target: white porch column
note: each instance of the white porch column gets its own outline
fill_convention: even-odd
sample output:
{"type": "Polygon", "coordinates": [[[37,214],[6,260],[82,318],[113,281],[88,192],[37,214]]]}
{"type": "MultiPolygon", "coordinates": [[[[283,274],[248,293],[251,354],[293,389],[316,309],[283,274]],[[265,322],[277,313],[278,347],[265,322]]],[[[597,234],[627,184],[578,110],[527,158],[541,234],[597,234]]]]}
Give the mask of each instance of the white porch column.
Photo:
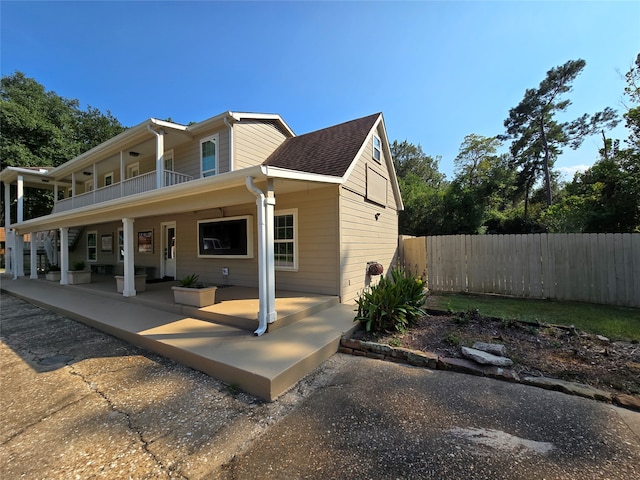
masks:
{"type": "Polygon", "coordinates": [[[69,282],[68,276],[69,266],[69,234],[68,236],[69,231],[68,227],[60,228],[60,266],[61,276],[60,285],[67,285],[69,282]]]}
{"type": "Polygon", "coordinates": [[[6,241],[5,248],[5,273],[13,273],[13,233],[10,228],[11,222],[11,206],[10,183],[4,182],[4,188],[5,222],[4,223],[6,241]]]}
{"type": "Polygon", "coordinates": [[[15,234],[14,240],[13,257],[13,278],[14,280],[21,276],[24,276],[24,236],[15,234]]]}
{"type": "Polygon", "coordinates": [[[134,219],[130,218],[122,218],[123,225],[124,271],[124,283],[123,296],[128,297],[136,296],[135,283],[134,249],[134,219]]]}
{"type": "Polygon", "coordinates": [[[147,129],[156,136],[156,188],[158,189],[163,188],[164,184],[164,136],[165,132],[163,129],[159,129],[159,131],[155,131],[149,124],[147,129]]]}
{"type": "Polygon", "coordinates": [[[30,245],[30,279],[38,279],[37,266],[37,244],[36,240],[37,232],[31,232],[30,236],[31,240],[30,245]]]}
{"type": "Polygon", "coordinates": [[[24,191],[23,193],[24,181],[23,176],[19,175],[17,179],[17,217],[16,222],[19,223],[23,222],[24,218],[23,219],[24,211],[24,191]]]}
{"type": "Polygon", "coordinates": [[[266,312],[268,324],[277,321],[277,313],[275,307],[275,270],[274,247],[274,207],[276,202],[273,185],[273,179],[268,179],[267,192],[265,200],[265,213],[264,217],[265,223],[265,232],[266,236],[265,241],[266,245],[265,260],[267,287],[266,312]]]}

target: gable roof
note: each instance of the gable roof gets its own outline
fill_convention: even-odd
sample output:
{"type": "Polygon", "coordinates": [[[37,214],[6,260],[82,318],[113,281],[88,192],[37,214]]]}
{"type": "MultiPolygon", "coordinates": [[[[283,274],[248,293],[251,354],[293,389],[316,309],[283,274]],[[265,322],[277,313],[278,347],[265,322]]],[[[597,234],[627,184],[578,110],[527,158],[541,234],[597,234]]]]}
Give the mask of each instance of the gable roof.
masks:
{"type": "Polygon", "coordinates": [[[368,116],[291,138],[286,139],[261,165],[324,175],[340,177],[345,175],[381,114],[377,113],[368,116]]]}

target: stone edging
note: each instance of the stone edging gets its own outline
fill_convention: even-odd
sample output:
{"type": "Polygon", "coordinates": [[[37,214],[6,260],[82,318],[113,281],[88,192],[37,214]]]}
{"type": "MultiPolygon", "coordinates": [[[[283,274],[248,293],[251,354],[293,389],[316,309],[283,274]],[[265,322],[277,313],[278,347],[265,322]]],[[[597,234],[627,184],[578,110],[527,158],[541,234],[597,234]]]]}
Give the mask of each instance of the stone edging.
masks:
{"type": "Polygon", "coordinates": [[[464,373],[533,386],[609,403],[640,412],[640,398],[625,394],[614,394],[583,384],[565,381],[548,377],[521,377],[512,369],[479,364],[470,360],[460,358],[442,357],[433,353],[413,350],[402,347],[393,347],[385,344],[355,339],[348,337],[342,337],[338,351],[341,353],[388,361],[433,369],[464,373]]]}

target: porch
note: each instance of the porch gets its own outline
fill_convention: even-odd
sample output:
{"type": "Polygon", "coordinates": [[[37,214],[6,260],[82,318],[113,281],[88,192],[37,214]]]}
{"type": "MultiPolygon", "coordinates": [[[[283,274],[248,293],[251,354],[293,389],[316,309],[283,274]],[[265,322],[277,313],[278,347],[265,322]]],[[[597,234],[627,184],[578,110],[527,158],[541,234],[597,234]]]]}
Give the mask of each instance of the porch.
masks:
{"type": "Polygon", "coordinates": [[[2,290],[48,309],[52,310],[201,371],[271,402],[337,351],[341,335],[355,328],[353,305],[338,304],[337,297],[278,291],[276,295],[277,322],[270,325],[268,334],[257,338],[251,331],[257,325],[258,289],[231,286],[218,289],[216,305],[200,308],[182,306],[174,304],[171,288],[177,282],[148,283],[146,291],[128,299],[117,293],[113,276],[95,275],[91,284],[62,286],[48,281],[23,278],[14,280],[2,275],[2,290]]]}

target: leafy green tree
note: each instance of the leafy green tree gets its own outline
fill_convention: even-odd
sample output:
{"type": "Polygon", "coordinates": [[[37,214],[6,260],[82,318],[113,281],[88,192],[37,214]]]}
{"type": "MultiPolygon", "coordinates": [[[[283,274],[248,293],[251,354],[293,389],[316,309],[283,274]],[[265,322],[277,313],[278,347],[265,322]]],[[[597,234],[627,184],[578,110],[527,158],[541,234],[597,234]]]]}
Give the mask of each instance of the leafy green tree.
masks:
{"type": "Polygon", "coordinates": [[[439,159],[426,155],[420,145],[416,146],[406,141],[400,142],[394,141],[391,146],[391,151],[402,195],[405,208],[399,215],[399,233],[418,236],[422,235],[440,233],[443,202],[443,187],[446,183],[444,174],[438,171],[439,159]]]}
{"type": "Polygon", "coordinates": [[[571,84],[584,68],[586,63],[583,59],[569,61],[548,71],[546,77],[536,89],[527,89],[523,99],[518,105],[510,110],[509,116],[505,121],[506,135],[500,136],[502,140],[513,139],[510,150],[514,160],[514,166],[518,167],[520,176],[519,185],[528,194],[536,181],[542,175],[545,188],[547,206],[552,204],[551,170],[557,157],[567,145],[574,149],[578,148],[586,136],[597,133],[603,128],[613,128],[618,122],[615,111],[608,107],[592,116],[585,114],[571,122],[560,122],[555,118],[558,113],[564,112],[572,102],[561,97],[571,91],[571,84]]]}
{"type": "MultiPolygon", "coordinates": [[[[44,86],[20,72],[3,77],[0,82],[0,123],[2,127],[2,134],[0,138],[0,169],[9,166],[27,167],[42,166],[56,167],[125,130],[118,120],[108,112],[104,114],[97,109],[90,106],[85,110],[80,109],[79,100],[63,98],[51,91],[47,91],[44,86]]],[[[50,212],[53,201],[52,193],[38,190],[25,190],[31,200],[25,210],[25,218],[30,218],[50,212]]],[[[0,222],[4,224],[4,212],[1,213],[0,222]]]]}

